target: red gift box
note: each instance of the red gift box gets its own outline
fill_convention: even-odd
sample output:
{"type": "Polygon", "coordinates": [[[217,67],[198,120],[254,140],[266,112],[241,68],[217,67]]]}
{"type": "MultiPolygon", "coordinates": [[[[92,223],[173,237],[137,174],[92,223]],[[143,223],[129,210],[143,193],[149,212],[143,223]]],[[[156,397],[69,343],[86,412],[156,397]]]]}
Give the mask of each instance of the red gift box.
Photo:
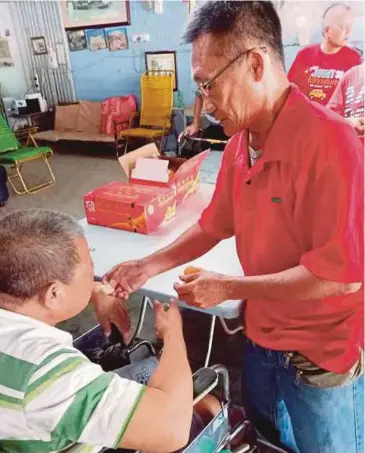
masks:
{"type": "Polygon", "coordinates": [[[165,221],[167,221],[174,217],[176,209],[176,199],[173,193],[169,189],[153,187],[145,185],[131,185],[127,183],[112,182],[91,191],[84,196],[84,204],[87,220],[89,224],[96,224],[102,226],[130,231],[146,234],[156,229],[165,221]]]}
{"type": "Polygon", "coordinates": [[[177,204],[183,202],[198,190],[200,180],[199,176],[200,168],[203,162],[211,150],[204,151],[189,159],[174,157],[166,157],[160,156],[156,145],[152,143],[127,154],[118,159],[126,176],[131,184],[140,184],[158,187],[169,188],[175,192],[176,196],[177,204]],[[140,162],[141,172],[137,168],[140,162]],[[157,168],[159,163],[161,168],[157,168]]]}
{"type": "Polygon", "coordinates": [[[205,151],[190,159],[160,157],[156,144],[150,144],[118,158],[128,183],[114,182],[104,185],[86,194],[84,198],[84,207],[88,223],[147,234],[155,230],[163,223],[174,217],[178,205],[187,199],[199,189],[199,170],[202,163],[210,151],[205,151]]]}

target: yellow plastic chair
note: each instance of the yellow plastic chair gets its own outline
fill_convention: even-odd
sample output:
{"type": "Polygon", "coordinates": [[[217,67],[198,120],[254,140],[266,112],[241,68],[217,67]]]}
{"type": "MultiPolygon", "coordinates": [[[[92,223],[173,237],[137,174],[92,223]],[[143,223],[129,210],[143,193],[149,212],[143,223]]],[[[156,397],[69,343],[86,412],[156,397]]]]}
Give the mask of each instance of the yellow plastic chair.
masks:
{"type": "Polygon", "coordinates": [[[141,112],[133,114],[130,119],[129,128],[120,132],[120,138],[125,140],[124,155],[128,150],[128,142],[130,138],[144,138],[149,141],[154,142],[159,146],[161,152],[162,139],[169,134],[172,124],[173,93],[174,83],[174,71],[146,71],[141,77],[141,112]],[[135,126],[136,121],[140,116],[139,126],[135,126]]]}

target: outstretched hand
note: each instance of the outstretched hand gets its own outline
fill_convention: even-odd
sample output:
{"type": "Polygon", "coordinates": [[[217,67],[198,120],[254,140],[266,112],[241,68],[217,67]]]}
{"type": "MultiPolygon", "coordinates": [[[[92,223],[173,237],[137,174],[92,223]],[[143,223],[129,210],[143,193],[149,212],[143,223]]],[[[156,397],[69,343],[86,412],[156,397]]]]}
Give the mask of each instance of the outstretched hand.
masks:
{"type": "Polygon", "coordinates": [[[226,275],[213,272],[202,271],[195,273],[180,276],[179,278],[184,283],[175,283],[174,288],[177,293],[180,300],[186,302],[187,304],[201,308],[208,308],[219,304],[229,299],[229,281],[226,275]]]}
{"type": "Polygon", "coordinates": [[[110,284],[114,289],[114,295],[123,299],[128,299],[131,293],[135,292],[145,284],[149,277],[147,270],[143,264],[143,262],[138,260],[134,260],[118,264],[105,274],[103,280],[106,283],[110,284]]]}

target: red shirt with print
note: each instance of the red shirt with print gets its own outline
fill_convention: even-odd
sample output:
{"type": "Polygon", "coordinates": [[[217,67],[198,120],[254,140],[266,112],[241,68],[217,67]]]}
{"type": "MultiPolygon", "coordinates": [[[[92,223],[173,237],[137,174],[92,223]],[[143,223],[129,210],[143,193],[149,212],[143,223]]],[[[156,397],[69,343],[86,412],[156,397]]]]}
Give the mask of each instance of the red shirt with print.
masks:
{"type": "MultiPolygon", "coordinates": [[[[364,64],[351,68],[344,76],[336,88],[333,95],[328,104],[328,107],[345,118],[364,118],[365,88],[364,76],[365,66],[364,64]]],[[[363,144],[364,142],[364,134],[360,138],[363,144]]]]}
{"type": "Polygon", "coordinates": [[[330,99],[338,83],[342,78],[347,70],[357,65],[361,64],[361,58],[358,52],[348,47],[344,47],[335,54],[325,54],[321,49],[320,44],[313,44],[299,51],[288,73],[289,80],[297,85],[303,93],[311,99],[325,106],[330,99]]]}
{"type": "MultiPolygon", "coordinates": [[[[364,209],[363,192],[363,156],[362,147],[353,128],[334,112],[310,101],[294,85],[264,144],[262,156],[251,168],[246,130],[232,137],[225,149],[215,191],[209,205],[202,214],[199,224],[203,231],[215,238],[222,239],[235,236],[238,256],[245,274],[249,276],[273,274],[301,265],[321,279],[337,282],[362,282],[364,277],[363,256],[364,249],[363,230],[364,209]]],[[[363,344],[364,326],[364,295],[362,287],[357,293],[306,301],[286,299],[279,301],[257,299],[247,300],[245,304],[245,333],[253,341],[263,347],[281,351],[297,351],[322,368],[339,373],[348,372],[358,359],[363,344]]]]}

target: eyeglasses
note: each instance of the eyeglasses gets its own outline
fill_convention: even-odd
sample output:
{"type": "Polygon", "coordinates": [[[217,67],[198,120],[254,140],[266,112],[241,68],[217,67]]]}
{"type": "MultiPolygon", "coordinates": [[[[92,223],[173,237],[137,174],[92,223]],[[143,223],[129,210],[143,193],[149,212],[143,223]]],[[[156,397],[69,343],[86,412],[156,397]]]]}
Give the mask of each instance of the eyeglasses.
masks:
{"type": "MultiPolygon", "coordinates": [[[[238,54],[235,58],[230,61],[211,78],[207,81],[203,83],[198,84],[198,85],[197,89],[200,94],[205,96],[209,96],[209,92],[213,83],[230,67],[240,58],[253,50],[258,47],[253,47],[238,54]]],[[[265,51],[266,53],[267,49],[265,46],[257,48],[261,49],[264,53],[265,51]]]]}

